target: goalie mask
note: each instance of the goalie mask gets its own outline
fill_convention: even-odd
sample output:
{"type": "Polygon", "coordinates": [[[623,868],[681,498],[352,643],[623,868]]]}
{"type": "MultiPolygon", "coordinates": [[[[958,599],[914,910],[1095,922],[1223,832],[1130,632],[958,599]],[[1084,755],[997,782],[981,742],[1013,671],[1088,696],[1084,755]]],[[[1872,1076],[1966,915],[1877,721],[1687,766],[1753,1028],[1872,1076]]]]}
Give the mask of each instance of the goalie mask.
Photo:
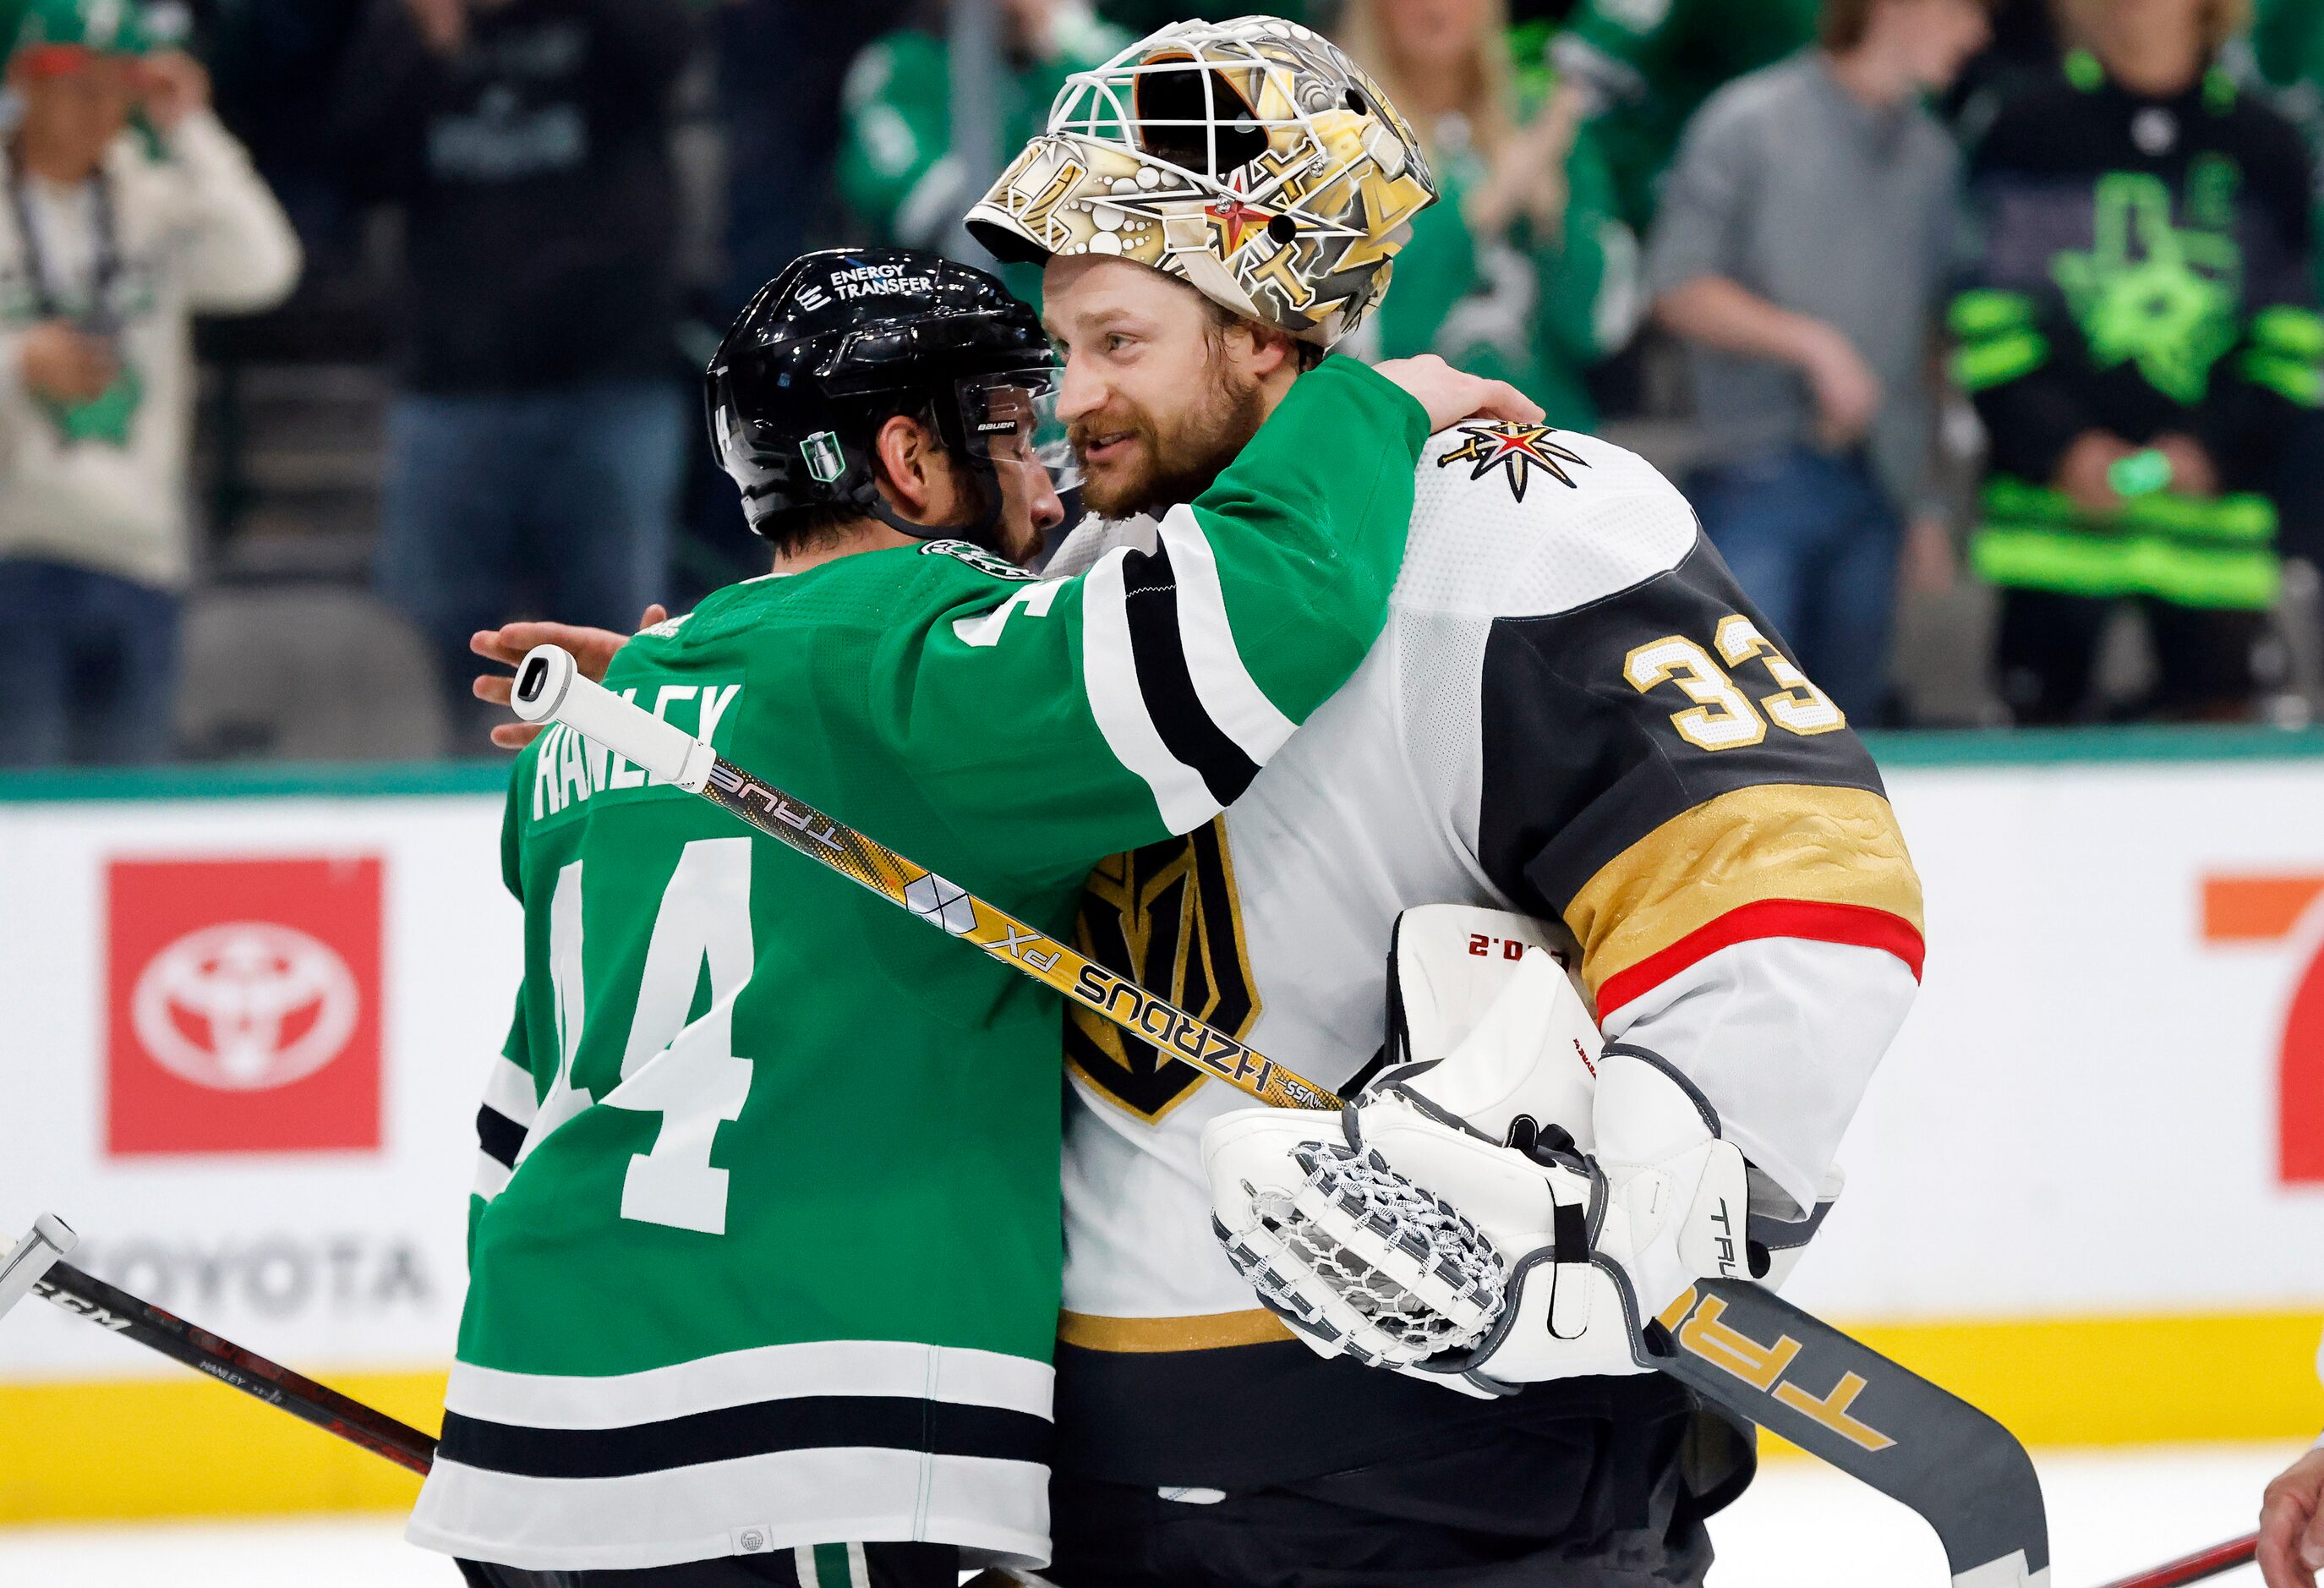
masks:
{"type": "Polygon", "coordinates": [[[1366,74],[1317,32],[1263,15],[1222,23],[1185,22],[1158,31],[1097,69],[1071,77],[1053,105],[1046,134],[1030,142],[965,219],[969,231],[1001,260],[1017,262],[1083,254],[1119,255],[1180,278],[1227,309],[1326,348],[1353,329],[1383,295],[1413,216],[1437,198],[1437,188],[1411,129],[1366,74]]]}
{"type": "Polygon", "coordinates": [[[712,441],[721,466],[738,484],[748,524],[760,535],[777,540],[802,511],[835,506],[872,517],[918,539],[967,538],[990,546],[1001,510],[1001,471],[1041,469],[1062,497],[1079,476],[1054,407],[1059,381],[1054,356],[1035,312],[987,273],[929,254],[894,248],[827,250],[801,255],[757,292],[727,333],[706,373],[706,401],[712,441]],[[976,480],[983,500],[981,521],[971,526],[916,524],[895,514],[880,490],[872,441],[888,418],[901,414],[919,419],[976,480]]]}

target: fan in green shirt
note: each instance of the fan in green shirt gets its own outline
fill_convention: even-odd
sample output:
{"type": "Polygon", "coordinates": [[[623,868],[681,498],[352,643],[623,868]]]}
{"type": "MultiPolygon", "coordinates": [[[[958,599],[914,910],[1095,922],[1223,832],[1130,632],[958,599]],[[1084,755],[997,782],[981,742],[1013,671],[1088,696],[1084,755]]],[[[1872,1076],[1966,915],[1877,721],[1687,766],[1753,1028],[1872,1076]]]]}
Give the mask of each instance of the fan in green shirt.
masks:
{"type": "Polygon", "coordinates": [[[1711,94],[1731,79],[1783,59],[1814,41],[1822,0],[1582,0],[1552,51],[1562,71],[1578,86],[1587,88],[1603,108],[1593,124],[1612,174],[1621,213],[1634,226],[1643,228],[1651,217],[1656,187],[1687,122],[1711,94]]]}
{"type": "MultiPolygon", "coordinates": [[[[835,171],[838,191],[846,207],[880,241],[912,247],[940,248],[974,192],[993,172],[971,170],[951,149],[950,49],[941,33],[914,26],[897,31],[868,44],[850,68],[844,92],[844,133],[835,171]]],[[[1068,76],[1099,65],[1132,42],[1130,35],[1098,19],[1077,0],[1016,0],[1000,8],[1005,32],[995,116],[1003,149],[1013,150],[1044,130],[1050,104],[1068,76]]],[[[1039,272],[1018,266],[1002,268],[1002,278],[1019,297],[1038,302],[1039,272]]]]}
{"type": "Polygon", "coordinates": [[[1444,201],[1419,215],[1396,267],[1397,290],[1376,310],[1370,352],[1390,358],[1433,351],[1461,368],[1513,383],[1545,407],[1553,426],[1589,430],[1598,418],[1584,379],[1590,367],[1622,346],[1637,321],[1637,238],[1617,210],[1611,176],[1591,129],[1573,129],[1562,166],[1554,166],[1553,129],[1540,118],[1550,84],[1539,66],[1541,29],[1508,30],[1499,0],[1471,6],[1474,27],[1450,34],[1437,27],[1434,8],[1392,0],[1349,0],[1339,35],[1342,43],[1407,110],[1424,141],[1444,201]]]}

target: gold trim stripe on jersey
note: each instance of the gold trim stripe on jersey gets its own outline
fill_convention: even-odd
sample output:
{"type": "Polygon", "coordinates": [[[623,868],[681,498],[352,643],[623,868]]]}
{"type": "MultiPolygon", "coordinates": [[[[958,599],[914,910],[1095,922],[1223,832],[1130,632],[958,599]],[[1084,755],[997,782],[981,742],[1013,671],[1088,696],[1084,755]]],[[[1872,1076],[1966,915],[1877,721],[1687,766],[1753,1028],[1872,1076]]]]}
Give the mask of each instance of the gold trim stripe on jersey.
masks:
{"type": "Polygon", "coordinates": [[[1583,949],[1582,975],[1594,999],[1609,980],[1742,906],[1776,900],[1858,906],[1893,914],[1918,933],[1923,928],[1921,886],[1887,799],[1868,789],[1776,783],[1745,788],[1715,797],[1664,823],[1610,860],[1577,891],[1563,914],[1583,949]]]}
{"type": "Polygon", "coordinates": [[[1166,1317],[1117,1317],[1064,1311],[1059,1316],[1058,1340],[1063,1344],[1101,1352],[1144,1353],[1209,1350],[1294,1340],[1295,1334],[1277,1316],[1261,1307],[1231,1313],[1166,1317]]]}

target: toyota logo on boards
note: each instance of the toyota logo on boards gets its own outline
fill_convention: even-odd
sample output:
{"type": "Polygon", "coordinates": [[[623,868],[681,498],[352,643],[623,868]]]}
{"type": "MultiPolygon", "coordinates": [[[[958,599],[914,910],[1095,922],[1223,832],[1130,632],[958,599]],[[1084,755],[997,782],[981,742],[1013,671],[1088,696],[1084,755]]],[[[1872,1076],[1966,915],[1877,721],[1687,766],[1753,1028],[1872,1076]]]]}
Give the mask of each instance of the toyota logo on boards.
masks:
{"type": "Polygon", "coordinates": [[[108,869],[109,1005],[107,1148],[113,1155],[373,1149],[380,1145],[380,1017],[381,862],[374,857],[114,861],[108,869]]]}
{"type": "Polygon", "coordinates": [[[155,955],[136,980],[131,1003],[133,1029],[149,1055],[171,1072],[199,1085],[229,1091],[256,1091],[289,1085],[337,1058],[355,1027],[362,999],[353,974],[337,951],[302,930],[272,922],[238,920],[190,932],[155,955]]]}

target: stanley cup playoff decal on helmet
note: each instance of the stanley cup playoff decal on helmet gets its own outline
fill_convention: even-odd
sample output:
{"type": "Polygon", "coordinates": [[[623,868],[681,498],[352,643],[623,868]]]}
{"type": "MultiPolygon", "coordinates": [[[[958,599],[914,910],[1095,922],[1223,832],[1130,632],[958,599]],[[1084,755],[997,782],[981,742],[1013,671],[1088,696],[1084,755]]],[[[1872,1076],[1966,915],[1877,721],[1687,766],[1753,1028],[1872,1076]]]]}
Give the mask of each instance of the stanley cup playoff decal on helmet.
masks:
{"type": "Polygon", "coordinates": [[[1119,255],[1180,277],[1224,308],[1326,347],[1354,328],[1383,294],[1412,217],[1438,197],[1413,131],[1363,71],[1319,33],[1272,17],[1250,17],[1224,23],[1183,23],[1158,31],[1097,69],[1070,78],[1053,106],[1046,133],[1029,143],[967,217],[968,229],[1002,260],[1088,254],[1119,255]]]}

